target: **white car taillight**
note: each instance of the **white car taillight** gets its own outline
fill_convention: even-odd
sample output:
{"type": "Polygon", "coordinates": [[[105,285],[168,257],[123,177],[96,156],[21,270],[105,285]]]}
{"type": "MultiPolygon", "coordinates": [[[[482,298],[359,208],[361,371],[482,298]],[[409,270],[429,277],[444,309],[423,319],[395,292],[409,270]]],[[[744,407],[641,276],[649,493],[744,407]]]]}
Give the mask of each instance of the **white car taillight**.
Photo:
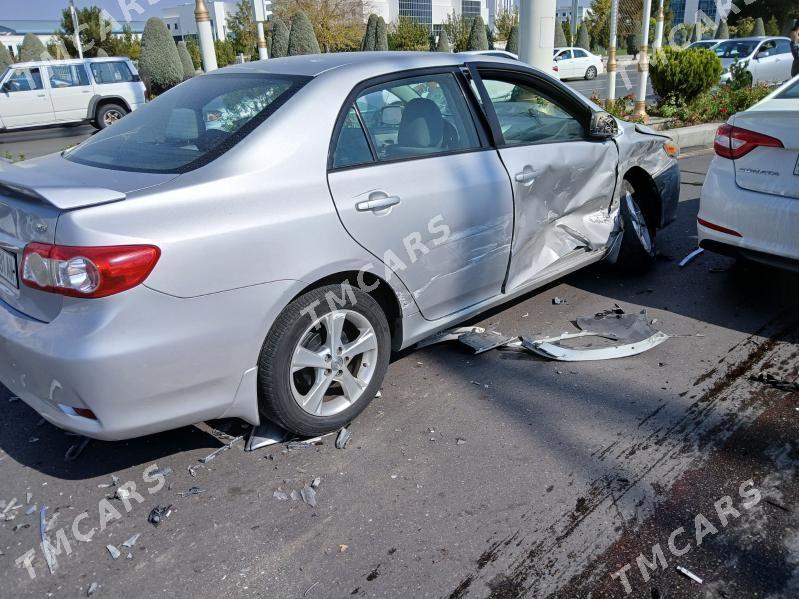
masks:
{"type": "Polygon", "coordinates": [[[21,281],[29,287],[73,297],[99,298],[125,291],[141,283],[151,272],[160,256],[160,250],[157,246],[143,245],[84,247],[72,246],[62,246],[35,242],[26,245],[22,260],[21,281]]]}

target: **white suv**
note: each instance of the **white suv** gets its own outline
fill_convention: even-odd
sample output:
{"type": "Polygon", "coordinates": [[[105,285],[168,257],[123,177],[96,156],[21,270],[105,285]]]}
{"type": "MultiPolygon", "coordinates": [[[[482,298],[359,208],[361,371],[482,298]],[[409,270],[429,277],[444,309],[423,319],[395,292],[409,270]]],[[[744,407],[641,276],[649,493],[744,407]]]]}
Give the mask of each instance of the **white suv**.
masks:
{"type": "Polygon", "coordinates": [[[10,65],[0,78],[0,131],[25,127],[32,127],[88,121],[101,130],[145,103],[145,88],[133,63],[128,58],[112,57],[99,58],[28,62],[10,65]]]}

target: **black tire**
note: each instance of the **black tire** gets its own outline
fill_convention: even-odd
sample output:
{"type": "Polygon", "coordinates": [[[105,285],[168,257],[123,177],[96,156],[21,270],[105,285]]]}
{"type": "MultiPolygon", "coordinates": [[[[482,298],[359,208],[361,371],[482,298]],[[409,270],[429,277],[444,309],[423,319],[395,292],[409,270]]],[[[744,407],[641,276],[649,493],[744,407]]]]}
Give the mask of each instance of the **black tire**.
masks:
{"type": "Polygon", "coordinates": [[[585,79],[588,80],[592,80],[596,78],[597,76],[597,68],[594,66],[590,66],[587,70],[585,74],[585,79]]]}
{"type": "Polygon", "coordinates": [[[105,129],[116,121],[125,116],[128,112],[126,108],[118,104],[108,103],[99,107],[96,113],[96,118],[92,124],[100,130],[105,129]]]}
{"type": "Polygon", "coordinates": [[[292,433],[305,436],[316,436],[334,431],[346,425],[368,406],[382,384],[389,363],[391,348],[391,334],[385,314],[376,300],[366,293],[354,287],[350,287],[351,293],[344,293],[342,285],[328,285],[310,291],[298,297],[283,310],[273,325],[263,345],[259,359],[258,389],[260,409],[263,415],[292,433]],[[294,351],[315,319],[331,312],[330,297],[345,298],[343,305],[338,301],[332,306],[337,310],[348,310],[356,312],[366,318],[374,330],[377,341],[377,356],[371,380],[355,403],[342,411],[330,416],[316,416],[303,410],[292,395],[291,363],[294,351]],[[308,311],[313,305],[315,313],[308,311]]]}
{"type": "Polygon", "coordinates": [[[646,220],[646,214],[641,208],[641,199],[629,182],[624,180],[620,196],[620,212],[623,228],[622,239],[617,264],[621,269],[630,272],[639,272],[647,269],[654,263],[656,254],[656,243],[655,239],[656,231],[646,220]]]}

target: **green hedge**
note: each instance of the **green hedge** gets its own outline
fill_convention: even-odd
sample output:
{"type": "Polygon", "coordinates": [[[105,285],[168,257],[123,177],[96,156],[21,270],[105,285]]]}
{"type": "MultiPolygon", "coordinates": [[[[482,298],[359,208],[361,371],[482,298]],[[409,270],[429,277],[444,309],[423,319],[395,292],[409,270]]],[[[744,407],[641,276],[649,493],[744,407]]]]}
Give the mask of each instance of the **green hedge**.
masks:
{"type": "Polygon", "coordinates": [[[679,104],[686,104],[701,94],[706,92],[719,83],[722,72],[722,65],[720,60],[712,50],[693,48],[684,50],[680,50],[669,47],[665,47],[654,56],[650,66],[650,70],[652,85],[655,92],[662,100],[673,101],[679,104]]]}

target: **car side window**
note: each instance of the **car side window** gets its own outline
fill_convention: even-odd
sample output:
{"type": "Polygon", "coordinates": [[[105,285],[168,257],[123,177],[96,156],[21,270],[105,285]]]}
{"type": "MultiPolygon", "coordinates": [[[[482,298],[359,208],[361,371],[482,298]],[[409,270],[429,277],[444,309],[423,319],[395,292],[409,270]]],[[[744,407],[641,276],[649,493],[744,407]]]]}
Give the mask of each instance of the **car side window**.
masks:
{"type": "Polygon", "coordinates": [[[572,51],[570,50],[565,50],[556,56],[555,60],[558,61],[570,59],[572,58],[572,51]]]}
{"type": "Polygon", "coordinates": [[[333,155],[332,167],[336,168],[359,165],[373,162],[373,157],[366,136],[359,119],[354,105],[349,110],[342,125],[333,155]]]}
{"type": "Polygon", "coordinates": [[[91,68],[95,81],[99,84],[104,84],[128,82],[133,81],[133,75],[125,62],[99,62],[97,63],[91,63],[91,68]]]}
{"type": "Polygon", "coordinates": [[[788,54],[791,52],[790,47],[790,40],[777,40],[776,47],[776,54],[788,54]]]}
{"type": "Polygon", "coordinates": [[[361,114],[379,161],[423,157],[438,154],[470,150],[480,148],[479,137],[461,89],[452,73],[441,73],[397,80],[371,87],[362,92],[356,100],[356,105],[361,114]]]}
{"type": "Polygon", "coordinates": [[[89,80],[84,65],[52,65],[47,67],[49,76],[50,87],[54,89],[89,85],[89,80]]]}
{"type": "Polygon", "coordinates": [[[11,75],[4,85],[4,91],[12,92],[29,91],[44,89],[39,68],[18,68],[13,70],[11,75]]]}
{"type": "Polygon", "coordinates": [[[587,57],[587,56],[586,52],[580,49],[576,49],[572,52],[574,53],[574,58],[583,58],[587,57]]]}
{"type": "Polygon", "coordinates": [[[483,74],[482,80],[497,116],[505,145],[521,145],[539,143],[552,143],[582,140],[586,139],[585,129],[578,119],[556,101],[552,99],[528,82],[502,78],[483,74]]]}
{"type": "Polygon", "coordinates": [[[766,56],[772,56],[776,54],[776,43],[773,41],[765,41],[760,47],[757,52],[756,56],[763,54],[766,56]]]}

